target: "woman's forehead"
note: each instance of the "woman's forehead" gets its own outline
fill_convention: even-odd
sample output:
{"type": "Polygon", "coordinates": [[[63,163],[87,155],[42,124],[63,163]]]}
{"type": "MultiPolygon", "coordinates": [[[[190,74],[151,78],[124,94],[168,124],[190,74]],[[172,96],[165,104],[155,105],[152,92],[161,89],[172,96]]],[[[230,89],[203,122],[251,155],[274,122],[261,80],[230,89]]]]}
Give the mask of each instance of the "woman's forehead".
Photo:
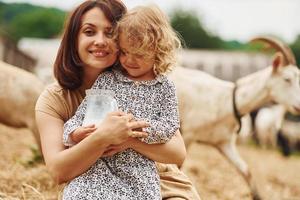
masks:
{"type": "Polygon", "coordinates": [[[81,26],[87,25],[91,25],[103,27],[107,28],[108,27],[112,27],[112,23],[107,19],[103,11],[99,8],[96,7],[86,12],[82,17],[81,22],[81,26]]]}

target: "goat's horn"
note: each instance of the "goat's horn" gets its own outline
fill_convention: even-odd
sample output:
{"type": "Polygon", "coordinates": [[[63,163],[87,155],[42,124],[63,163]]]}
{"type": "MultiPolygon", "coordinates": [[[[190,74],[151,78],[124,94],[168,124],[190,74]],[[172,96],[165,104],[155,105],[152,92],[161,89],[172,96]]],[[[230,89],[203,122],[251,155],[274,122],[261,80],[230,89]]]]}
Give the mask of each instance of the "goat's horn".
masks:
{"type": "Polygon", "coordinates": [[[249,42],[255,42],[259,41],[264,42],[268,44],[274,48],[282,53],[288,64],[296,65],[296,60],[294,55],[292,51],[288,46],[284,44],[280,41],[274,38],[268,37],[257,37],[253,39],[249,42]]]}

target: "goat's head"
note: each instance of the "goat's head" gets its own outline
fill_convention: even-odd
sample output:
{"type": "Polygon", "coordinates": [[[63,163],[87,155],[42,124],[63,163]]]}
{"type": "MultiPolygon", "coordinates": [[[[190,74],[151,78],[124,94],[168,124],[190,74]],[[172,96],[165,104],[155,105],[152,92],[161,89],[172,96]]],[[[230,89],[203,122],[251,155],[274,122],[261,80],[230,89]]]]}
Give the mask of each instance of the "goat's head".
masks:
{"type": "Polygon", "coordinates": [[[252,40],[251,42],[255,42],[258,41],[263,42],[276,50],[276,52],[272,62],[272,74],[267,84],[268,84],[271,99],[276,102],[285,105],[287,110],[295,114],[300,114],[300,84],[299,80],[300,76],[300,72],[296,65],[295,57],[290,48],[278,40],[270,37],[259,37],[252,40]]]}

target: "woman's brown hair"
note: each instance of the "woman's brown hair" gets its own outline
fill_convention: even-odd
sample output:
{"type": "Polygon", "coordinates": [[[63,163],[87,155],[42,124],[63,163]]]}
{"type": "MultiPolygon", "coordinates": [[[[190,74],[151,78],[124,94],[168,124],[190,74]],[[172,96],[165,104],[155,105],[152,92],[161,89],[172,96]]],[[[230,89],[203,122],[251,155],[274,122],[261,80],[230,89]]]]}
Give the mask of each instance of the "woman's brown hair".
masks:
{"type": "Polygon", "coordinates": [[[79,57],[77,49],[77,39],[79,31],[81,24],[81,19],[84,14],[88,11],[96,7],[100,8],[103,12],[107,19],[115,26],[116,24],[127,11],[125,5],[119,0],[87,0],[81,4],[70,14],[68,19],[65,25],[65,28],[62,39],[56,58],[54,65],[54,75],[61,87],[72,90],[78,88],[82,85],[83,77],[83,64],[79,57]]]}

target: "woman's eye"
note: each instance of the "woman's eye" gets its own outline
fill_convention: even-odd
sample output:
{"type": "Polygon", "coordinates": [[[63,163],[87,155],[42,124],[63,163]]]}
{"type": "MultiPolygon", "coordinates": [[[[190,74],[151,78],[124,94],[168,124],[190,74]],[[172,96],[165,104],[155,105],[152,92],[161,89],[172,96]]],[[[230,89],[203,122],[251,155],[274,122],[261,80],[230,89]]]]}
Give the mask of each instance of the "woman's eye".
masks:
{"type": "Polygon", "coordinates": [[[105,34],[108,38],[112,38],[114,36],[114,32],[111,28],[111,30],[105,32],[105,34]]]}
{"type": "Polygon", "coordinates": [[[286,78],[283,80],[287,83],[291,83],[291,79],[287,78],[286,78]]]}
{"type": "Polygon", "coordinates": [[[120,49],[120,53],[121,55],[125,55],[125,52],[121,50],[120,49]]]}
{"type": "Polygon", "coordinates": [[[92,30],[86,30],[85,29],[84,34],[88,36],[92,36],[94,33],[94,31],[92,30]]]}

